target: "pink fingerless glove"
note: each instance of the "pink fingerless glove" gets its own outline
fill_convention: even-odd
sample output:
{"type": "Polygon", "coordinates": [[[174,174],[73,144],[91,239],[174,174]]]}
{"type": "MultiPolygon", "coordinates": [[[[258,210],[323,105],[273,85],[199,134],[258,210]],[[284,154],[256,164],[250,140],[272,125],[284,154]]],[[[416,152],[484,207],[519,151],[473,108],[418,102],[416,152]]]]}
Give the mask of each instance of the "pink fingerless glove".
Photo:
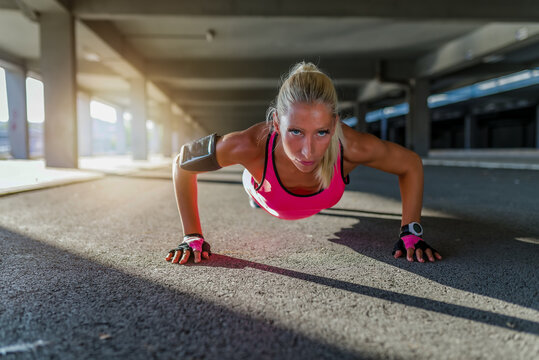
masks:
{"type": "Polygon", "coordinates": [[[406,249],[413,248],[415,248],[415,246],[422,238],[418,236],[410,234],[402,237],[401,238],[404,244],[406,249]]]}
{"type": "Polygon", "coordinates": [[[186,236],[183,241],[183,243],[187,243],[194,251],[197,251],[202,252],[202,246],[204,242],[204,238],[194,235],[196,236],[186,236]]]}

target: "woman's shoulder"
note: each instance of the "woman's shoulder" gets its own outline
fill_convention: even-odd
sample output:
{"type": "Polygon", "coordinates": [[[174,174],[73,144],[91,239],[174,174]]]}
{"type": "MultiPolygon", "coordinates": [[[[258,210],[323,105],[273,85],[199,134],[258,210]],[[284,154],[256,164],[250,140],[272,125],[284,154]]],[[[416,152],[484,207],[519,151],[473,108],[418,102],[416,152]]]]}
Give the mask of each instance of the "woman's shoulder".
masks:
{"type": "Polygon", "coordinates": [[[265,148],[267,137],[270,131],[270,127],[264,122],[254,125],[244,130],[230,133],[220,137],[217,143],[217,157],[221,166],[227,166],[235,164],[241,164],[245,166],[265,156],[265,148]]]}
{"type": "Polygon", "coordinates": [[[374,135],[357,131],[343,123],[342,127],[344,138],[343,146],[344,150],[343,156],[345,161],[356,164],[360,164],[368,162],[372,159],[374,154],[380,146],[383,146],[382,141],[374,135]]]}

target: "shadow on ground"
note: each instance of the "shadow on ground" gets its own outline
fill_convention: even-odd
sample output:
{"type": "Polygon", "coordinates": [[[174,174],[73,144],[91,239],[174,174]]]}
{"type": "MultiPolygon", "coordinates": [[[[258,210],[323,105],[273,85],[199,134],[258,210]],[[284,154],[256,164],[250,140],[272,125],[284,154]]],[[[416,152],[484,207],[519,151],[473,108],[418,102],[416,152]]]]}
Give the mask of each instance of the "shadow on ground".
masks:
{"type": "MultiPolygon", "coordinates": [[[[422,222],[425,226],[425,240],[444,256],[444,260],[431,264],[409,263],[402,259],[393,259],[391,252],[400,227],[400,214],[377,213],[355,209],[328,209],[321,212],[319,216],[346,217],[359,220],[352,227],[341,229],[330,241],[347,246],[360,253],[450,287],[498,299],[539,311],[539,275],[537,271],[537,260],[539,256],[539,245],[533,242],[539,239],[536,218],[537,182],[539,178],[539,171],[525,171],[441,168],[425,167],[425,207],[449,214],[452,218],[422,216],[422,222]],[[531,239],[530,243],[518,241],[524,239],[531,239]]],[[[351,175],[351,182],[346,191],[360,191],[394,199],[400,201],[398,177],[368,168],[357,168],[351,175]]]]}
{"type": "Polygon", "coordinates": [[[314,340],[292,330],[282,328],[269,321],[258,320],[246,314],[238,313],[204,300],[100,264],[0,227],[0,293],[0,347],[20,343],[33,343],[40,339],[48,343],[34,352],[14,354],[6,358],[72,358],[81,359],[114,358],[146,359],[153,358],[296,358],[299,353],[305,358],[359,358],[362,354],[348,352],[337,347],[314,340]]]}
{"type": "Polygon", "coordinates": [[[491,224],[447,218],[423,217],[422,221],[429,226],[425,240],[442,254],[445,259],[432,263],[410,263],[403,258],[395,259],[390,255],[400,226],[400,220],[383,218],[375,215],[396,215],[348,209],[326,209],[317,216],[344,217],[353,218],[359,221],[351,227],[344,228],[335,234],[329,241],[346,246],[361,254],[397,267],[450,287],[498,299],[537,310],[539,309],[537,266],[538,245],[514,240],[523,233],[506,227],[501,224],[491,224]],[[461,238],[465,233],[467,238],[461,238]]]}
{"type": "Polygon", "coordinates": [[[539,322],[535,322],[510,316],[495,313],[491,312],[424,298],[376,288],[330,278],[305,273],[240,259],[222,255],[214,254],[210,262],[203,262],[199,265],[195,264],[188,264],[183,266],[202,266],[232,268],[252,268],[286,276],[301,280],[331,287],[337,289],[348,291],[363,295],[386,300],[405,305],[444,314],[500,327],[520,332],[524,332],[539,335],[539,322]]]}

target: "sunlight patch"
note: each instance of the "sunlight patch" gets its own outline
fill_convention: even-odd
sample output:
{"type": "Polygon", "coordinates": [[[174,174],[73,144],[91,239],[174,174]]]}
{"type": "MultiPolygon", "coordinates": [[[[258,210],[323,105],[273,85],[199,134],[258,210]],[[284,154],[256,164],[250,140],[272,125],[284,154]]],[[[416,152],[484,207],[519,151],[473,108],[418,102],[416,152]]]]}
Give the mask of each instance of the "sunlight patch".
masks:
{"type": "Polygon", "coordinates": [[[515,240],[528,243],[535,244],[539,244],[539,240],[538,238],[526,237],[516,237],[515,240]]]}

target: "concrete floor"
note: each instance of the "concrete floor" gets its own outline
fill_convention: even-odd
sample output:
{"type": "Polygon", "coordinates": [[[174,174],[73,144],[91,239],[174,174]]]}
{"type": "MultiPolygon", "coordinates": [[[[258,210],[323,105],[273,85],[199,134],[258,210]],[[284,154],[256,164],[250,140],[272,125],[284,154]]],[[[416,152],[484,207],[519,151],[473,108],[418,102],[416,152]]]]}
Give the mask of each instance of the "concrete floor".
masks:
{"type": "Polygon", "coordinates": [[[337,358],[410,359],[535,359],[539,358],[539,236],[538,223],[539,171],[529,171],[431,167],[426,167],[425,207],[423,217],[427,240],[445,256],[443,261],[432,264],[410,263],[390,256],[399,228],[400,200],[396,177],[365,168],[355,171],[345,196],[336,207],[308,219],[292,222],[279,220],[249,206],[240,181],[240,169],[234,168],[200,176],[199,198],[205,234],[215,253],[210,261],[182,266],[164,262],[165,253],[180,241],[181,230],[168,169],[139,171],[128,176],[108,176],[99,180],[0,197],[0,355],[14,345],[28,344],[31,350],[6,355],[6,359],[182,358],[186,359],[337,358]]]}

